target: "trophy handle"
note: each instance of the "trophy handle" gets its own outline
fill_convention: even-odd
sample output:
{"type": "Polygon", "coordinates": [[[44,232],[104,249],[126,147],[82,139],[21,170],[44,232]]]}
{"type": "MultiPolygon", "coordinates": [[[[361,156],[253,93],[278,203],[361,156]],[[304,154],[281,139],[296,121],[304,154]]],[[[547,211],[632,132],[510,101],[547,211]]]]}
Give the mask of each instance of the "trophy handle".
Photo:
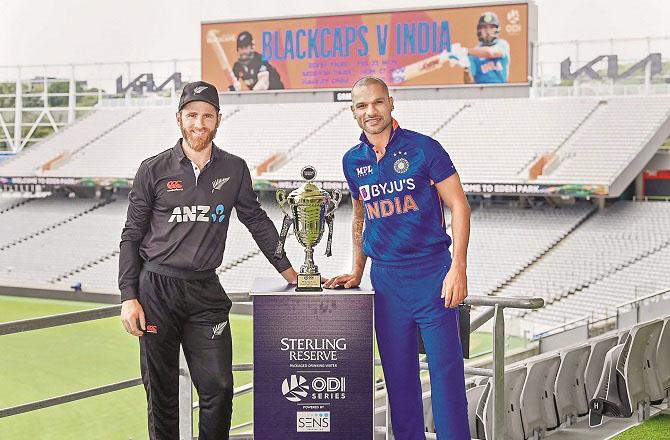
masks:
{"type": "Polygon", "coordinates": [[[331,199],[333,203],[333,205],[332,209],[327,212],[326,216],[332,215],[334,212],[338,207],[342,199],[342,194],[340,190],[336,189],[332,191],[331,199]]]}
{"type": "Polygon", "coordinates": [[[286,192],[283,190],[278,190],[276,193],[276,199],[279,205],[281,210],[283,211],[285,215],[292,219],[292,214],[291,216],[290,209],[288,212],[285,208],[287,201],[286,192]]]}

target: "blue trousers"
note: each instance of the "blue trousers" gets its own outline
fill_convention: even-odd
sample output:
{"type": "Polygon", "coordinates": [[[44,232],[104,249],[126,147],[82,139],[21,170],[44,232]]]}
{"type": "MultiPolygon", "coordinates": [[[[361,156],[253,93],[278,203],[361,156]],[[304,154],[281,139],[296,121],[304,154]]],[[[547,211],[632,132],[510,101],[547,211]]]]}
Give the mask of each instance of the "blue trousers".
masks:
{"type": "Polygon", "coordinates": [[[439,440],[455,440],[470,439],[465,390],[463,355],[459,336],[457,308],[446,309],[441,294],[442,282],[451,264],[450,253],[444,253],[414,261],[411,265],[391,264],[374,261],[371,268],[371,279],[375,294],[375,323],[376,335],[391,407],[391,419],[394,435],[397,440],[425,440],[423,412],[419,372],[417,331],[421,332],[428,360],[431,385],[432,408],[437,436],[439,440]]]}

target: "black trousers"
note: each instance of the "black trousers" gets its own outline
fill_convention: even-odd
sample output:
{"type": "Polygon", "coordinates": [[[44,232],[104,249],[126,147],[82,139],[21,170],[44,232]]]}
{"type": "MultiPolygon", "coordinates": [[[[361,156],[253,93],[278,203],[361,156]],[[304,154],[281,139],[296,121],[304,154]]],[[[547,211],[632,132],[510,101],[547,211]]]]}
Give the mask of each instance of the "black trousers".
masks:
{"type": "Polygon", "coordinates": [[[179,346],[181,342],[193,382],[199,395],[199,440],[215,440],[228,439],[232,414],[233,385],[232,364],[232,342],[229,322],[229,312],[232,304],[215,274],[203,279],[184,279],[145,270],[141,271],[138,299],[144,310],[146,321],[146,331],[140,339],[140,355],[141,373],[147,396],[149,437],[153,440],[179,440],[179,346]]]}

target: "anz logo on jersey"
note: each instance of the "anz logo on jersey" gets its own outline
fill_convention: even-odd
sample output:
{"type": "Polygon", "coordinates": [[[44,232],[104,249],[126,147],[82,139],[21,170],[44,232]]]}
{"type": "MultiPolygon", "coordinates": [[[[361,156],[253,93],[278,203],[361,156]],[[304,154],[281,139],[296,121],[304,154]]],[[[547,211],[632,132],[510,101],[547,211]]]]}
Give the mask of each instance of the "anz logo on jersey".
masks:
{"type": "Polygon", "coordinates": [[[214,212],[210,214],[211,207],[208,205],[194,205],[174,208],[168,221],[169,223],[194,222],[223,223],[225,216],[225,206],[222,204],[218,204],[215,209],[214,212]]]}
{"type": "Polygon", "coordinates": [[[365,185],[359,187],[360,196],[365,203],[365,209],[368,220],[370,220],[405,214],[410,211],[419,211],[417,204],[410,193],[402,194],[415,190],[415,183],[413,178],[407,178],[379,184],[365,185]],[[377,200],[376,198],[382,196],[389,196],[389,197],[377,200]],[[390,196],[393,194],[398,194],[395,196],[390,196]]]}

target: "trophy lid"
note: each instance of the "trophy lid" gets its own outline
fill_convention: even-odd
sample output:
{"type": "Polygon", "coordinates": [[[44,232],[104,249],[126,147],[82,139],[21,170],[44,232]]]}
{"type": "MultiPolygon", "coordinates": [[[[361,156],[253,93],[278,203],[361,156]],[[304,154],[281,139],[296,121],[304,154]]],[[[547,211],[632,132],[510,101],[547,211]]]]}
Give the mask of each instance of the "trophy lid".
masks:
{"type": "Polygon", "coordinates": [[[291,192],[292,193],[288,196],[293,198],[297,197],[303,199],[316,197],[320,199],[324,199],[329,200],[330,198],[326,192],[321,189],[311,181],[315,179],[317,173],[315,167],[308,165],[302,168],[301,173],[302,177],[307,181],[297,189],[291,192]]]}
{"type": "Polygon", "coordinates": [[[316,170],[313,166],[309,165],[306,166],[301,169],[301,174],[304,179],[308,181],[308,182],[313,180],[316,176],[316,170]]]}

